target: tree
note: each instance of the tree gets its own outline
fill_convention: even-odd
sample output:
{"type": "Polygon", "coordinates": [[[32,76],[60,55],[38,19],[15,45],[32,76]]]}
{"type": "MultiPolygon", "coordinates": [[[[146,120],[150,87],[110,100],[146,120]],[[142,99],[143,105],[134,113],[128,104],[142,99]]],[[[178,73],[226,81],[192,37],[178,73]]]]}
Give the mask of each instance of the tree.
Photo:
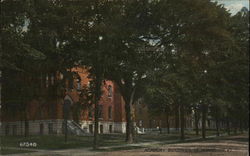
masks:
{"type": "Polygon", "coordinates": [[[245,122],[248,123],[248,116],[249,100],[248,96],[249,92],[248,88],[249,86],[249,32],[249,12],[246,8],[242,8],[238,13],[231,18],[230,23],[230,29],[232,33],[234,40],[234,46],[231,50],[229,55],[227,61],[225,61],[223,67],[227,66],[227,70],[225,74],[226,77],[224,78],[226,85],[228,93],[223,94],[226,96],[223,98],[231,103],[229,107],[228,114],[231,122],[234,128],[235,133],[237,132],[237,128],[240,127],[242,128],[243,121],[247,121],[245,122]]]}
{"type": "MultiPolygon", "coordinates": [[[[73,19],[69,26],[69,32],[65,35],[68,37],[66,40],[68,46],[67,49],[73,50],[74,58],[74,65],[79,66],[84,66],[89,73],[89,77],[91,81],[90,88],[93,95],[92,103],[94,104],[95,113],[95,124],[93,144],[93,148],[96,149],[98,148],[99,115],[99,101],[102,94],[102,90],[103,82],[105,79],[104,74],[106,70],[110,63],[108,59],[109,51],[109,46],[110,46],[108,38],[108,26],[107,19],[109,11],[108,5],[109,6],[111,2],[108,2],[99,0],[94,1],[62,2],[62,4],[68,11],[68,16],[73,19]]],[[[70,58],[73,56],[69,56],[70,58]]]]}
{"type": "MultiPolygon", "coordinates": [[[[23,3],[16,1],[0,1],[3,9],[2,13],[4,21],[1,30],[5,40],[1,40],[1,70],[3,70],[3,77],[4,81],[3,90],[4,111],[6,109],[14,110],[10,103],[15,104],[9,100],[16,99],[15,107],[22,111],[23,117],[19,117],[20,119],[24,118],[26,126],[27,124],[28,104],[33,98],[41,102],[50,99],[51,97],[56,98],[62,95],[57,93],[62,91],[58,88],[62,88],[62,83],[56,82],[54,86],[45,87],[52,79],[50,77],[56,78],[55,77],[56,72],[60,71],[63,73],[74,65],[72,59],[68,61],[66,54],[64,50],[65,46],[62,45],[63,37],[62,29],[65,29],[63,14],[64,10],[58,6],[56,2],[48,1],[31,1],[31,0],[23,3]],[[11,87],[13,83],[18,85],[19,89],[11,87]]],[[[25,128],[25,136],[27,134],[25,128]]]]}
{"type": "Polygon", "coordinates": [[[151,15],[150,6],[151,4],[147,1],[133,1],[129,2],[122,1],[114,3],[113,10],[115,11],[110,18],[111,23],[110,25],[111,47],[110,51],[113,53],[108,57],[113,63],[106,74],[106,78],[115,82],[119,86],[119,90],[125,102],[126,119],[127,123],[126,128],[126,140],[129,144],[133,142],[134,125],[132,114],[133,105],[137,99],[141,96],[140,92],[144,86],[143,85],[149,72],[153,69],[157,67],[156,61],[161,60],[162,51],[157,51],[160,49],[155,47],[153,51],[151,48],[153,47],[148,38],[150,32],[150,28],[153,24],[150,19],[151,15]]]}
{"type": "Polygon", "coordinates": [[[154,115],[165,114],[166,116],[165,121],[166,119],[167,132],[169,135],[170,131],[170,125],[169,120],[171,114],[171,110],[173,110],[174,101],[173,98],[174,98],[171,91],[172,91],[169,84],[164,83],[163,78],[162,76],[162,79],[157,82],[152,82],[154,81],[149,82],[147,86],[146,84],[146,92],[143,96],[143,98],[149,109],[149,112],[153,114],[154,115]]]}
{"type": "MultiPolygon", "coordinates": [[[[25,73],[32,68],[32,64],[36,61],[45,59],[45,55],[40,51],[34,47],[29,44],[25,39],[27,35],[26,28],[27,19],[26,15],[27,9],[27,3],[23,3],[15,1],[1,1],[1,13],[3,21],[1,25],[1,61],[0,67],[3,72],[3,101],[3,105],[1,110],[4,116],[8,116],[8,111],[13,113],[21,111],[23,115],[18,117],[23,118],[24,115],[25,121],[27,120],[26,114],[27,110],[27,102],[35,95],[34,91],[36,87],[33,83],[31,85],[33,75],[25,73]],[[30,85],[27,85],[28,82],[30,85]],[[17,86],[15,85],[12,84],[17,84],[17,86]],[[4,40],[2,40],[3,36],[4,40]]],[[[25,136],[29,135],[28,134],[25,128],[25,136]]]]}

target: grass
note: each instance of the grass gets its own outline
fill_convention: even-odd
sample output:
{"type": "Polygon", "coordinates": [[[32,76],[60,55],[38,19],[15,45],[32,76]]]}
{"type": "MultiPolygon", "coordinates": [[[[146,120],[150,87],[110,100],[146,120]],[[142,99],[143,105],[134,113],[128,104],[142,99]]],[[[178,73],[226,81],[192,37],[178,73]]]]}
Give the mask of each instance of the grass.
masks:
{"type": "MultiPolygon", "coordinates": [[[[160,141],[164,141],[162,142],[172,140],[178,140],[180,139],[180,135],[178,131],[174,131],[169,134],[165,133],[160,134],[148,135],[138,135],[135,140],[137,142],[145,142],[160,141]]],[[[185,138],[187,139],[201,137],[201,132],[200,130],[199,135],[196,135],[195,131],[186,131],[185,134],[185,138]]],[[[216,131],[214,130],[207,130],[206,133],[207,136],[216,135],[216,131]]]]}
{"type": "MultiPolygon", "coordinates": [[[[49,135],[45,136],[31,136],[27,137],[19,136],[1,136],[1,147],[11,147],[20,148],[19,145],[20,142],[27,142],[36,143],[38,147],[30,147],[28,148],[41,149],[49,149],[53,150],[58,149],[63,149],[84,148],[91,148],[93,143],[93,136],[68,136],[68,140],[66,143],[64,140],[64,136],[62,135],[58,136],[54,135],[49,135]]],[[[135,143],[161,142],[164,144],[165,142],[170,141],[177,141],[184,142],[179,140],[180,138],[179,134],[177,133],[172,133],[170,134],[158,134],[136,135],[135,139],[135,143]]],[[[120,150],[119,148],[117,149],[111,146],[117,146],[126,144],[124,140],[125,140],[125,134],[102,134],[104,135],[99,135],[98,144],[99,142],[99,147],[112,147],[109,149],[116,150],[120,150]]],[[[185,138],[187,139],[201,137],[195,135],[195,132],[190,131],[186,133],[185,138]]],[[[216,134],[216,132],[214,131],[207,131],[207,136],[216,134]]],[[[133,146],[129,147],[125,147],[128,148],[133,148],[133,146]]],[[[201,140],[198,141],[202,141],[202,138],[201,140]]]]}
{"type": "Polygon", "coordinates": [[[179,138],[179,134],[158,134],[154,135],[137,135],[135,139],[135,142],[148,142],[159,141],[174,140],[178,140],[179,138]]]}
{"type": "MultiPolygon", "coordinates": [[[[62,149],[81,148],[92,147],[93,137],[89,136],[68,136],[68,139],[66,143],[63,136],[58,136],[48,135],[46,136],[31,136],[27,137],[19,136],[1,136],[1,146],[4,147],[12,147],[19,148],[20,141],[21,142],[25,142],[36,143],[38,147],[30,147],[28,148],[41,149],[62,149]]],[[[99,145],[102,146],[107,146],[120,145],[125,144],[124,139],[125,138],[120,136],[106,135],[100,135],[99,138],[99,145]]]]}
{"type": "Polygon", "coordinates": [[[1,148],[0,154],[3,155],[11,154],[26,153],[30,153],[35,151],[25,150],[11,149],[5,148],[1,148]]]}
{"type": "Polygon", "coordinates": [[[127,146],[123,147],[118,147],[106,148],[104,149],[102,148],[95,150],[92,149],[91,151],[104,152],[111,152],[125,150],[131,150],[145,148],[144,146],[127,146]]]}

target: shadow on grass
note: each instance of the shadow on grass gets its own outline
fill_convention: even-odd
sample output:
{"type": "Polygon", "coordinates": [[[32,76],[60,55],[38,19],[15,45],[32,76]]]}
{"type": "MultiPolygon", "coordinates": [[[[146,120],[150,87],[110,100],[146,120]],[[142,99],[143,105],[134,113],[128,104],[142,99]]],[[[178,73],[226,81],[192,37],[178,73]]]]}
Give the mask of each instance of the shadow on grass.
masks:
{"type": "Polygon", "coordinates": [[[102,152],[112,152],[117,151],[128,150],[141,149],[146,147],[144,146],[126,146],[124,147],[118,147],[106,148],[102,148],[100,147],[99,149],[95,150],[93,149],[89,151],[102,152]]]}
{"type": "Polygon", "coordinates": [[[234,139],[227,138],[222,139],[225,140],[229,140],[243,142],[249,142],[249,138],[232,138],[234,139]]]}
{"type": "MultiPolygon", "coordinates": [[[[26,137],[22,136],[2,136],[0,137],[1,141],[1,146],[4,147],[10,147],[19,148],[20,143],[26,142],[31,143],[35,143],[38,145],[35,147],[27,147],[33,149],[36,149],[57,150],[62,149],[85,148],[88,148],[92,147],[93,143],[93,137],[89,136],[68,136],[67,142],[66,143],[63,135],[58,136],[54,135],[46,135],[44,136],[30,136],[26,137]]],[[[126,144],[124,140],[124,137],[120,135],[109,135],[111,136],[105,135],[100,135],[99,138],[99,146],[108,146],[121,145],[126,144]]]]}
{"type": "Polygon", "coordinates": [[[0,155],[14,154],[25,153],[31,153],[36,151],[25,150],[11,149],[5,148],[1,148],[0,153],[0,155]]]}
{"type": "MultiPolygon", "coordinates": [[[[44,149],[55,150],[64,149],[87,148],[91,148],[93,144],[93,136],[68,136],[68,140],[66,143],[64,140],[64,136],[52,135],[48,135],[46,136],[31,136],[27,137],[19,136],[1,136],[1,147],[14,147],[18,148],[21,141],[22,142],[26,142],[37,143],[37,147],[34,148],[34,150],[39,149],[44,149]]],[[[236,136],[230,137],[224,136],[213,138],[202,139],[186,140],[179,140],[179,134],[159,134],[161,135],[155,134],[157,135],[137,135],[134,143],[142,143],[159,142],[158,145],[175,144],[180,143],[195,142],[199,142],[216,139],[219,140],[225,139],[226,140],[232,140],[242,142],[248,142],[248,137],[236,136]]],[[[99,148],[107,147],[106,151],[109,150],[113,151],[139,148],[144,148],[139,146],[126,146],[125,138],[125,134],[105,134],[99,136],[99,148]],[[111,146],[120,146],[118,147],[109,147],[111,146]],[[120,147],[123,146],[125,147],[120,147]]],[[[195,137],[188,134],[186,136],[187,139],[195,137]]]]}
{"type": "MultiPolygon", "coordinates": [[[[200,138],[198,138],[190,140],[183,140],[177,139],[174,141],[173,139],[173,142],[166,141],[162,141],[162,142],[158,144],[160,145],[175,144],[188,143],[192,143],[190,142],[194,143],[199,142],[214,141],[220,141],[225,140],[243,142],[249,142],[249,137],[243,137],[238,135],[243,135],[241,134],[234,134],[236,135],[232,135],[228,136],[229,135],[223,136],[218,136],[210,138],[204,138],[206,139],[200,138]]],[[[245,133],[244,135],[246,135],[245,133]]],[[[186,139],[188,139],[187,137],[186,139]]]]}
{"type": "MultiPolygon", "coordinates": [[[[204,138],[206,139],[200,138],[195,138],[197,139],[187,140],[183,140],[179,139],[171,141],[172,142],[168,141],[163,141],[160,143],[158,143],[158,145],[162,145],[175,144],[189,143],[202,142],[208,141],[211,140],[220,139],[218,138],[204,138]]],[[[186,139],[188,139],[187,137],[186,139]]]]}
{"type": "MultiPolygon", "coordinates": [[[[6,147],[14,147],[18,148],[20,143],[25,142],[32,143],[36,143],[37,145],[37,147],[33,147],[35,149],[65,149],[83,147],[91,147],[91,140],[93,140],[89,137],[85,137],[69,136],[67,142],[64,141],[64,136],[53,136],[47,135],[49,136],[30,136],[26,137],[20,136],[7,136],[1,137],[1,146],[6,147]]],[[[28,147],[31,148],[33,148],[32,147],[28,147]]]]}
{"type": "Polygon", "coordinates": [[[226,137],[220,137],[217,139],[222,140],[234,141],[241,142],[249,142],[249,136],[248,136],[245,134],[246,137],[239,136],[242,134],[237,134],[239,135],[235,134],[235,135],[231,135],[226,137]]]}

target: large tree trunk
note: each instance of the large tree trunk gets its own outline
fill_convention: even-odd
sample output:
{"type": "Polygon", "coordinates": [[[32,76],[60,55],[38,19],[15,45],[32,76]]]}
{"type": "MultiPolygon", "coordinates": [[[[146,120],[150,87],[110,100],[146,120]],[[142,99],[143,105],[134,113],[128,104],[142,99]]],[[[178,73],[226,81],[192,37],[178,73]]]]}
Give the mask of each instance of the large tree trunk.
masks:
{"type": "Polygon", "coordinates": [[[244,123],[244,130],[247,131],[249,130],[249,120],[244,120],[243,125],[244,123]]]}
{"type": "Polygon", "coordinates": [[[162,134],[162,122],[160,121],[158,122],[159,128],[159,134],[162,134]]]}
{"type": "Polygon", "coordinates": [[[99,124],[99,119],[98,115],[99,111],[98,102],[99,101],[95,100],[95,111],[94,116],[95,120],[94,121],[94,138],[93,145],[93,149],[98,149],[98,138],[99,124]]]}
{"type": "Polygon", "coordinates": [[[132,117],[131,108],[129,104],[126,103],[125,105],[126,117],[126,142],[129,143],[133,143],[133,135],[132,128],[133,130],[132,117]]]}
{"type": "Polygon", "coordinates": [[[67,123],[67,118],[65,118],[64,121],[64,130],[65,138],[65,142],[67,142],[68,134],[68,129],[67,125],[68,121],[67,123]]]}
{"type": "Polygon", "coordinates": [[[166,115],[166,122],[167,130],[167,134],[170,134],[170,130],[169,119],[169,112],[167,112],[166,115]]]}
{"type": "Polygon", "coordinates": [[[239,129],[240,133],[243,133],[242,120],[240,120],[239,125],[239,129]]]}
{"type": "Polygon", "coordinates": [[[179,107],[176,107],[175,110],[175,125],[176,131],[179,130],[179,119],[180,121],[179,116],[179,107]]]}
{"type": "Polygon", "coordinates": [[[185,121],[184,112],[184,108],[183,104],[180,104],[180,125],[181,131],[180,136],[181,140],[184,140],[185,138],[184,127],[185,129],[184,125],[185,127],[185,121]]]}
{"type": "Polygon", "coordinates": [[[29,122],[27,118],[27,114],[25,111],[24,125],[24,135],[26,138],[29,134],[29,122]]]}
{"type": "Polygon", "coordinates": [[[99,101],[101,94],[101,83],[102,83],[101,79],[97,79],[95,83],[95,91],[94,104],[95,108],[94,106],[95,111],[94,116],[95,120],[94,121],[94,136],[93,145],[93,149],[98,149],[98,140],[99,124],[99,101]]]}
{"type": "Polygon", "coordinates": [[[195,129],[196,135],[199,135],[199,117],[198,110],[195,110],[195,129]]]}
{"type": "Polygon", "coordinates": [[[25,122],[25,130],[24,135],[26,138],[29,134],[29,122],[26,118],[24,122],[25,122]]]}
{"type": "Polygon", "coordinates": [[[130,97],[128,98],[126,98],[125,103],[126,119],[126,142],[129,143],[133,143],[134,139],[134,127],[133,118],[132,116],[133,112],[132,110],[134,97],[135,91],[135,89],[133,89],[133,90],[130,97]]]}
{"type": "Polygon", "coordinates": [[[216,116],[216,135],[219,136],[220,136],[220,128],[219,124],[220,124],[219,120],[216,116]]]}
{"type": "Polygon", "coordinates": [[[20,126],[20,131],[21,135],[25,135],[23,133],[23,124],[24,122],[22,118],[21,117],[20,126]]]}
{"type": "Polygon", "coordinates": [[[203,105],[202,110],[202,138],[205,139],[206,137],[206,127],[207,113],[207,106],[205,105],[203,105]]]}
{"type": "Polygon", "coordinates": [[[23,112],[22,112],[21,125],[21,135],[25,136],[25,117],[23,112]]]}
{"type": "Polygon", "coordinates": [[[226,122],[227,126],[227,134],[230,135],[230,122],[228,118],[227,119],[227,124],[226,122]]]}
{"type": "Polygon", "coordinates": [[[237,125],[237,120],[235,120],[234,123],[234,132],[235,136],[237,133],[238,123],[237,125]]]}

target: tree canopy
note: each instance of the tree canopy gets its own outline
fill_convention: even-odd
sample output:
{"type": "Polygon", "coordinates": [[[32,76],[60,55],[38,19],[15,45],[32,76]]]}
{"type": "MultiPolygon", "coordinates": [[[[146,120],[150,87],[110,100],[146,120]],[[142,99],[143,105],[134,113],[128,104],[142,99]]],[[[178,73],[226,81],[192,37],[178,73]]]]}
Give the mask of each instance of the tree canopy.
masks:
{"type": "MultiPolygon", "coordinates": [[[[102,95],[101,88],[104,80],[112,80],[119,86],[119,90],[125,102],[126,119],[127,123],[126,132],[126,142],[133,143],[133,108],[139,98],[144,98],[145,103],[157,111],[163,110],[167,113],[175,107],[180,109],[181,119],[181,138],[184,139],[184,114],[193,109],[202,114],[203,124],[209,115],[219,121],[225,120],[236,127],[242,125],[248,118],[249,101],[248,97],[249,75],[249,11],[245,8],[232,17],[223,6],[209,0],[181,0],[177,2],[173,0],[110,1],[100,0],[73,1],[53,0],[43,0],[38,1],[28,0],[24,2],[12,0],[2,0],[1,21],[1,62],[0,66],[5,82],[3,98],[7,109],[14,97],[24,106],[33,98],[49,98],[40,95],[39,85],[43,85],[49,75],[54,75],[58,72],[69,78],[73,79],[73,73],[70,69],[79,66],[83,66],[88,70],[92,85],[93,101],[95,105],[95,114],[98,115],[98,102],[102,95]],[[13,82],[19,86],[10,86],[13,82]],[[239,120],[241,125],[237,125],[239,120]]],[[[62,79],[48,94],[54,93],[56,89],[65,87],[62,79]]],[[[204,123],[202,132],[204,139],[206,126],[204,123]]],[[[98,116],[95,123],[98,128],[98,116]]],[[[95,133],[99,132],[97,127],[95,133]]]]}

